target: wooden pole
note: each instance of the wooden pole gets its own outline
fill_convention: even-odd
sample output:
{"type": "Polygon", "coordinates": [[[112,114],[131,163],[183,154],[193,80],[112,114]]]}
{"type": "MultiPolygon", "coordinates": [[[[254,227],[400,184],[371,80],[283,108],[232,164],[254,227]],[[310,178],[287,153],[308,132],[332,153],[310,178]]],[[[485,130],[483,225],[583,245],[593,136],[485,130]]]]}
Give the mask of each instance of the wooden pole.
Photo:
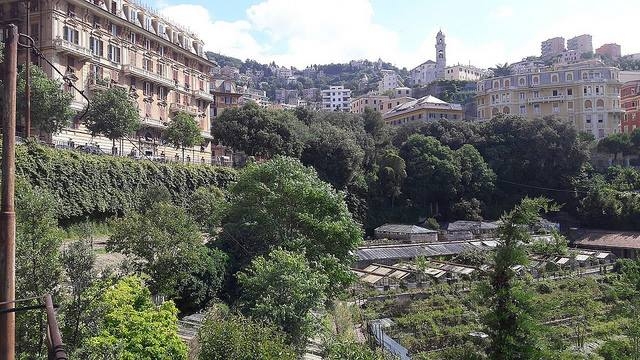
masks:
{"type": "Polygon", "coordinates": [[[2,117],[3,128],[1,208],[0,213],[0,360],[15,360],[15,313],[5,311],[14,307],[15,295],[15,222],[14,197],[15,193],[15,146],[16,112],[17,53],[18,43],[18,28],[13,24],[8,27],[5,44],[4,63],[4,107],[2,117]]]}
{"type": "MultiPolygon", "coordinates": [[[[30,138],[31,134],[31,96],[30,92],[31,88],[31,75],[30,71],[31,61],[31,48],[25,48],[26,55],[25,58],[25,106],[25,138],[30,138]]],[[[30,1],[26,0],[26,28],[24,32],[29,36],[31,36],[30,29],[31,31],[30,12],[30,1]]]]}

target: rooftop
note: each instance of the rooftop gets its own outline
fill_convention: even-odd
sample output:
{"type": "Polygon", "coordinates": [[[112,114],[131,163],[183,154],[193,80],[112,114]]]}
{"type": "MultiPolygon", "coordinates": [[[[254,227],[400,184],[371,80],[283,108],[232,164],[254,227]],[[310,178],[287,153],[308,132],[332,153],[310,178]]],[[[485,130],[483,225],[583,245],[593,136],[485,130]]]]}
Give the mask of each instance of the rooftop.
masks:
{"type": "Polygon", "coordinates": [[[400,233],[422,234],[433,233],[437,233],[437,231],[432,230],[428,229],[418,226],[414,225],[394,224],[385,224],[375,229],[376,232],[400,233]]]}
{"type": "Polygon", "coordinates": [[[496,222],[472,221],[460,220],[448,224],[447,231],[459,231],[482,230],[495,230],[499,228],[500,223],[496,221],[496,222]]]}
{"type": "Polygon", "coordinates": [[[574,245],[590,246],[612,248],[640,249],[640,232],[620,231],[590,230],[580,230],[572,236],[574,245]]]}
{"type": "Polygon", "coordinates": [[[420,256],[428,257],[454,255],[459,254],[467,250],[489,250],[494,249],[497,245],[497,241],[493,240],[486,240],[484,241],[443,242],[424,244],[393,245],[362,247],[357,249],[356,256],[359,261],[372,261],[388,259],[408,259],[420,256]]]}
{"type": "Polygon", "coordinates": [[[444,109],[457,110],[462,111],[462,106],[459,104],[454,104],[448,103],[442,100],[430,95],[417,99],[412,100],[405,103],[397,106],[388,112],[383,115],[390,116],[407,111],[424,108],[425,109],[444,109]]]}

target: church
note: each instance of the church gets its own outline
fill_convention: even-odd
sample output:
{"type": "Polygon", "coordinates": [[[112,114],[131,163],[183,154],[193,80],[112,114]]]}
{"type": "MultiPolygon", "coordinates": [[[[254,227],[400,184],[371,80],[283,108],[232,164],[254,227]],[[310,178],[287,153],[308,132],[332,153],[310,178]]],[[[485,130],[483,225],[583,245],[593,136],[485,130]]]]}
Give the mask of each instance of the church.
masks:
{"type": "Polygon", "coordinates": [[[445,78],[446,58],[446,49],[445,36],[440,29],[436,36],[436,61],[429,60],[419,65],[410,71],[411,84],[416,85],[425,85],[430,83],[433,81],[443,79],[445,78]]]}

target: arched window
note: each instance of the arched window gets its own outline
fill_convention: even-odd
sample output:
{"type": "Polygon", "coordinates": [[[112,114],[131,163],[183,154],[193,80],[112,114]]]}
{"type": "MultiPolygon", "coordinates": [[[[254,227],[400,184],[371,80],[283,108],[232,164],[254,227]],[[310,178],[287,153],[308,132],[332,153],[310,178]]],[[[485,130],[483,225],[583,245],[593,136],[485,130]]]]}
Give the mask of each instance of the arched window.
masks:
{"type": "Polygon", "coordinates": [[[499,82],[498,80],[494,80],[493,85],[494,90],[495,88],[499,88],[499,82]]]}
{"type": "Polygon", "coordinates": [[[503,108],[503,113],[506,114],[510,114],[510,108],[506,106],[503,108]]]}
{"type": "Polygon", "coordinates": [[[509,79],[505,79],[504,82],[504,86],[505,88],[509,88],[510,86],[510,81],[509,79]]]}
{"type": "Polygon", "coordinates": [[[573,81],[573,74],[571,73],[567,73],[566,76],[566,80],[569,81],[573,81]]]}
{"type": "Polygon", "coordinates": [[[596,102],[596,107],[600,110],[604,108],[604,100],[602,99],[598,99],[596,102]]]}
{"type": "Polygon", "coordinates": [[[524,78],[520,78],[519,80],[519,84],[520,86],[524,86],[525,84],[525,80],[524,78]]]}
{"type": "Polygon", "coordinates": [[[584,104],[585,109],[592,109],[592,101],[590,100],[586,100],[584,104]]]}
{"type": "Polygon", "coordinates": [[[494,108],[496,107],[492,108],[492,116],[493,116],[497,115],[499,111],[498,108],[494,108]]]}
{"type": "Polygon", "coordinates": [[[551,77],[551,82],[558,82],[558,76],[557,74],[553,74],[551,77]]]}

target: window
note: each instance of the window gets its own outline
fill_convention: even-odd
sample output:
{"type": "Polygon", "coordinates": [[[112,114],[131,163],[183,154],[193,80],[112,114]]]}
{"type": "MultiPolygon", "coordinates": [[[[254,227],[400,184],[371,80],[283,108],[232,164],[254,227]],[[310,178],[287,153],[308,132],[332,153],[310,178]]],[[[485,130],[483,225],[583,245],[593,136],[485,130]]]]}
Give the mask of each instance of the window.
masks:
{"type": "Polygon", "coordinates": [[[91,53],[95,56],[99,56],[102,57],[103,55],[103,41],[94,37],[90,37],[89,41],[91,53]]]}
{"type": "Polygon", "coordinates": [[[429,113],[429,119],[434,119],[436,118],[436,114],[434,113],[429,113]]]}
{"type": "Polygon", "coordinates": [[[509,88],[510,86],[510,81],[509,79],[505,79],[504,82],[504,86],[505,88],[509,88]]]}
{"type": "Polygon", "coordinates": [[[539,104],[534,104],[533,109],[534,107],[534,114],[540,114],[540,108],[539,104]]]}
{"type": "Polygon", "coordinates": [[[553,113],[559,113],[559,104],[556,102],[555,101],[552,105],[552,109],[553,113]]]}
{"type": "Polygon", "coordinates": [[[596,102],[596,106],[598,110],[603,110],[604,108],[604,100],[600,99],[599,98],[596,102]]]}
{"type": "Polygon", "coordinates": [[[157,73],[160,75],[164,76],[165,72],[164,70],[164,66],[163,64],[158,62],[157,67],[157,73]]]}
{"type": "Polygon", "coordinates": [[[159,55],[163,57],[165,54],[165,50],[164,46],[159,46],[158,53],[159,51],[159,55]]]}
{"type": "Polygon", "coordinates": [[[162,100],[166,100],[166,89],[164,87],[160,86],[156,89],[158,90],[158,99],[162,100]]]}
{"type": "Polygon", "coordinates": [[[519,113],[522,114],[526,114],[526,106],[524,105],[520,105],[519,109],[519,113]]]}
{"type": "Polygon", "coordinates": [[[64,26],[63,29],[63,39],[70,42],[75,44],[79,44],[79,34],[78,30],[75,29],[68,26],[64,26]]]}
{"type": "Polygon", "coordinates": [[[121,59],[121,49],[118,47],[113,45],[109,45],[108,48],[108,56],[109,60],[116,63],[120,63],[121,59]]]}
{"type": "Polygon", "coordinates": [[[144,21],[144,26],[145,30],[149,31],[153,31],[152,26],[152,22],[151,18],[145,16],[144,21]]]}
{"type": "Polygon", "coordinates": [[[149,39],[145,39],[144,42],[144,47],[146,50],[150,50],[151,47],[151,43],[149,39]]]}
{"type": "Polygon", "coordinates": [[[567,90],[567,94],[568,96],[572,96],[573,94],[572,88],[568,88],[567,90]]]}
{"type": "Polygon", "coordinates": [[[144,58],[143,61],[143,69],[148,71],[152,71],[153,67],[153,64],[151,60],[147,58],[144,58]]]}
{"type": "Polygon", "coordinates": [[[586,100],[584,104],[584,108],[589,110],[593,108],[591,100],[586,100]]]}
{"type": "Polygon", "coordinates": [[[558,75],[556,74],[552,74],[551,77],[551,82],[554,83],[558,82],[558,75]]]}
{"type": "Polygon", "coordinates": [[[558,96],[558,90],[552,90],[552,96],[558,96]]]}
{"type": "Polygon", "coordinates": [[[566,73],[566,81],[573,81],[573,74],[571,73],[566,73]]]}
{"type": "Polygon", "coordinates": [[[532,76],[532,84],[534,85],[538,85],[539,83],[539,78],[538,76],[534,76],[533,78],[532,76]]]}
{"type": "Polygon", "coordinates": [[[130,34],[130,42],[134,44],[136,44],[136,33],[132,32],[130,34]]]}
{"type": "Polygon", "coordinates": [[[110,29],[111,33],[113,36],[117,36],[118,34],[118,26],[115,24],[111,23],[110,29]]]}
{"type": "Polygon", "coordinates": [[[524,86],[526,85],[526,81],[525,78],[521,77],[520,79],[519,77],[519,84],[520,86],[524,86]]]}
{"type": "Polygon", "coordinates": [[[146,82],[146,80],[143,84],[143,95],[146,96],[151,96],[152,94],[152,85],[150,82],[146,82]]]}
{"type": "Polygon", "coordinates": [[[598,123],[603,123],[604,119],[604,114],[600,114],[596,115],[598,116],[598,123]]]}
{"type": "Polygon", "coordinates": [[[585,122],[588,124],[590,124],[592,120],[592,116],[589,114],[587,115],[585,115],[585,122]]]}
{"type": "Polygon", "coordinates": [[[129,14],[129,21],[137,24],[138,20],[137,18],[138,16],[137,10],[133,9],[130,9],[129,14]]]}
{"type": "Polygon", "coordinates": [[[568,103],[567,101],[567,107],[568,111],[573,111],[574,107],[574,105],[573,101],[569,101],[568,103]]]}

